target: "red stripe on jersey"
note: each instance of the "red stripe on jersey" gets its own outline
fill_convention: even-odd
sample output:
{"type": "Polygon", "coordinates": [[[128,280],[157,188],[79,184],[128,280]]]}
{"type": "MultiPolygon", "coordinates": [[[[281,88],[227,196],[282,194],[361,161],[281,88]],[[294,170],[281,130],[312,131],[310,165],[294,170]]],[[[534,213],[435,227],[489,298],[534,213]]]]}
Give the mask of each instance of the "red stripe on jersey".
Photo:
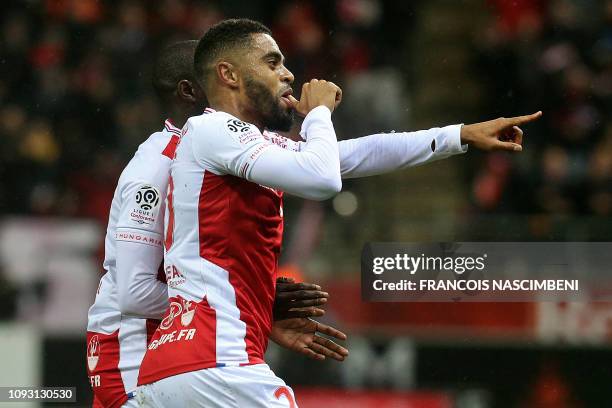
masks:
{"type": "Polygon", "coordinates": [[[180,139],[181,138],[177,135],[173,135],[165,148],[161,154],[171,159],[174,159],[176,150],[178,146],[180,139]]]}
{"type": "Polygon", "coordinates": [[[173,202],[174,185],[172,175],[169,178],[169,190],[167,198],[168,220],[168,224],[166,233],[165,248],[167,252],[169,250],[173,242],[175,217],[174,212],[174,200],[173,202]]]}
{"type": "Polygon", "coordinates": [[[206,298],[199,302],[190,302],[178,296],[170,298],[170,305],[149,344],[139,371],[138,385],[147,384],[171,376],[186,372],[217,366],[216,357],[216,311],[211,308],[206,298]]]}
{"type": "Polygon", "coordinates": [[[87,331],[87,367],[90,384],[93,390],[94,396],[102,406],[110,408],[120,408],[128,399],[118,365],[119,365],[120,349],[118,336],[119,330],[110,334],[106,334],[87,331]]]}
{"type": "Polygon", "coordinates": [[[240,320],[246,324],[246,333],[245,340],[249,363],[254,364],[263,361],[272,322],[272,310],[274,298],[274,286],[283,228],[283,224],[280,209],[282,202],[282,194],[243,179],[228,175],[221,176],[205,171],[198,208],[200,256],[228,271],[230,283],[234,289],[236,297],[236,305],[240,311],[240,320]]]}

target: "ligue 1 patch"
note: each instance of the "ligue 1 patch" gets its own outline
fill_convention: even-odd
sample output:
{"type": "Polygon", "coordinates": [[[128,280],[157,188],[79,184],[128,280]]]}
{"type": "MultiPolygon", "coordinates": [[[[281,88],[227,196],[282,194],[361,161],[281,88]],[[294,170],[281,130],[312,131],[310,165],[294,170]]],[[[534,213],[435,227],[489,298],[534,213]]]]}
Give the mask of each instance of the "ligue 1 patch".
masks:
{"type": "Polygon", "coordinates": [[[130,219],[139,224],[145,224],[150,225],[155,223],[161,200],[161,195],[159,191],[155,186],[149,185],[142,185],[136,193],[134,201],[134,207],[130,214],[130,219]]]}
{"type": "Polygon", "coordinates": [[[229,119],[226,123],[226,127],[229,131],[237,136],[240,143],[243,144],[247,144],[255,139],[259,136],[259,132],[255,128],[253,125],[247,123],[237,119],[229,119]]]}
{"type": "Polygon", "coordinates": [[[143,185],[138,191],[136,195],[136,202],[140,207],[142,209],[148,211],[158,207],[160,200],[160,194],[159,190],[155,187],[150,185],[143,185]]]}

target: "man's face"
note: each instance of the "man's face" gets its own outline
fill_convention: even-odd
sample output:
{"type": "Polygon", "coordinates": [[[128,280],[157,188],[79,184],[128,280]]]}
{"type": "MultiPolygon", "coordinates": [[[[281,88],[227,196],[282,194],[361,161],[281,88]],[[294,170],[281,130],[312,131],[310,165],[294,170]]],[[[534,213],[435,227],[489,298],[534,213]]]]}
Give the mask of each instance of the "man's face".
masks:
{"type": "Polygon", "coordinates": [[[284,65],[284,58],[273,38],[266,34],[254,34],[251,48],[245,54],[242,64],[244,94],[250,107],[260,118],[266,128],[283,131],[289,130],[293,122],[293,109],[288,97],[292,92],[291,84],[294,80],[294,76],[284,65]]]}

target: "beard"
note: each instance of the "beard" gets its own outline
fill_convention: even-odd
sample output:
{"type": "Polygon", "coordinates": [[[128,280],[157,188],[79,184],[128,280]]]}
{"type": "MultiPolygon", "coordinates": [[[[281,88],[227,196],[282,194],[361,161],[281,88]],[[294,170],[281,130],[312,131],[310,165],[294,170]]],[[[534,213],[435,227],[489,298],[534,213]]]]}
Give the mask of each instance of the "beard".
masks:
{"type": "Polygon", "coordinates": [[[245,79],[246,90],[246,94],[255,110],[261,115],[264,126],[270,130],[289,131],[293,125],[294,115],[293,109],[285,109],[280,105],[278,97],[274,96],[270,90],[262,83],[255,79],[251,78],[245,79]]]}

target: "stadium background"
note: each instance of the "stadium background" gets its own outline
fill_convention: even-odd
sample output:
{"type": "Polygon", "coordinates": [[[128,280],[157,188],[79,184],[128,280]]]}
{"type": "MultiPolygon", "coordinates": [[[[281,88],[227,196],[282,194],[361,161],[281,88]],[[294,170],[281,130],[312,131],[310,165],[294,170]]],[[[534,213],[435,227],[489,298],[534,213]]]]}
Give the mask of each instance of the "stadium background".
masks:
{"type": "Polygon", "coordinates": [[[527,128],[524,152],[519,155],[470,153],[445,161],[388,175],[344,182],[344,191],[334,200],[320,204],[287,198],[283,271],[323,284],[332,296],[325,320],[348,332],[351,356],[345,363],[314,363],[271,346],[269,364],[295,389],[301,407],[606,407],[612,395],[612,306],[603,303],[365,304],[359,300],[359,253],[365,241],[609,241],[612,237],[612,1],[578,0],[440,0],[418,1],[365,0],[275,1],[167,1],[26,0],[2,2],[0,56],[0,385],[77,386],[79,406],[91,399],[84,366],[86,313],[100,277],[103,233],[117,176],[140,142],[163,124],[150,84],[151,61],[157,49],[174,40],[199,38],[208,26],[225,17],[251,17],[271,26],[298,84],[315,76],[330,79],[344,87],[345,101],[335,115],[338,136],[348,138],[382,131],[411,130],[544,110],[544,118],[527,128]]]}

